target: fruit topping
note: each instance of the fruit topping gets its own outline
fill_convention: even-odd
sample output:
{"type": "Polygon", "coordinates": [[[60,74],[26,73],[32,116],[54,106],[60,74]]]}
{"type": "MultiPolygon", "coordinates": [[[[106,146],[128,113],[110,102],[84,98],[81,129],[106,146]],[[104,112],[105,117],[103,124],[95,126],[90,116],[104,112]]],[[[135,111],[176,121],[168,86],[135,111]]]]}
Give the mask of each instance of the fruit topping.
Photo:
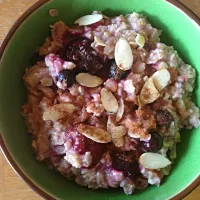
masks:
{"type": "Polygon", "coordinates": [[[71,87],[75,82],[74,75],[71,71],[67,70],[61,70],[63,71],[59,72],[58,77],[58,81],[62,83],[64,82],[67,86],[67,87],[71,87]]]}
{"type": "Polygon", "coordinates": [[[161,149],[163,145],[163,141],[161,136],[159,136],[161,135],[155,132],[150,133],[151,135],[151,139],[147,142],[141,142],[141,148],[146,151],[151,152],[157,152],[161,149]]]}
{"type": "Polygon", "coordinates": [[[91,42],[89,39],[85,38],[78,38],[80,39],[73,40],[69,43],[67,45],[65,48],[65,54],[64,59],[68,61],[70,61],[76,64],[76,71],[81,72],[87,72],[91,74],[95,74],[100,71],[103,67],[103,61],[102,61],[97,53],[91,46],[91,42]]]}

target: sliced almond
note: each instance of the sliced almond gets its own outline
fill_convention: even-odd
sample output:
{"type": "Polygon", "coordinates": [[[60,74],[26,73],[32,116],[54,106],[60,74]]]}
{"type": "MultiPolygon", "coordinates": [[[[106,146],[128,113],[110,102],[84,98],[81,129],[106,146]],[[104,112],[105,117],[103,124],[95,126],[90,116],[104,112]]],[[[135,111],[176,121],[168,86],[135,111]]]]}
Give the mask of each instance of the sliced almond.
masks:
{"type": "Polygon", "coordinates": [[[107,130],[110,135],[111,135],[112,139],[115,139],[123,137],[127,132],[127,128],[126,130],[125,126],[121,125],[119,126],[115,126],[115,125],[112,121],[111,116],[108,117],[107,126],[107,130]]]}
{"type": "Polygon", "coordinates": [[[120,98],[120,101],[119,108],[116,115],[116,122],[118,122],[122,119],[124,112],[124,102],[123,98],[120,98]]]}
{"type": "Polygon", "coordinates": [[[125,142],[124,137],[120,137],[122,138],[116,138],[114,139],[113,137],[112,141],[116,147],[120,147],[119,148],[124,146],[125,142]]]}
{"type": "Polygon", "coordinates": [[[171,164],[171,161],[169,160],[165,157],[157,153],[144,153],[140,156],[139,161],[139,163],[146,168],[151,169],[160,169],[165,167],[171,164]]]}
{"type": "Polygon", "coordinates": [[[79,24],[79,26],[81,26],[90,25],[95,23],[99,21],[103,18],[103,15],[101,14],[91,14],[93,15],[88,15],[81,17],[74,22],[74,24],[79,24]]]}
{"type": "Polygon", "coordinates": [[[144,36],[138,33],[135,39],[136,43],[141,47],[144,47],[145,43],[145,39],[144,36]]]}
{"type": "Polygon", "coordinates": [[[118,111],[119,107],[118,101],[117,100],[113,94],[111,93],[113,92],[111,92],[105,88],[104,87],[101,91],[101,100],[103,105],[106,110],[106,111],[110,112],[115,113],[118,111]]]}
{"type": "Polygon", "coordinates": [[[99,37],[95,36],[94,35],[94,39],[96,43],[100,46],[106,46],[106,45],[99,37]]]}
{"type": "Polygon", "coordinates": [[[130,70],[133,64],[133,55],[131,47],[128,41],[123,37],[121,37],[117,42],[115,48],[115,60],[117,65],[120,69],[124,71],[129,70],[130,70]]]}
{"type": "Polygon", "coordinates": [[[112,129],[110,129],[110,134],[111,132],[112,139],[115,139],[123,137],[125,134],[126,136],[127,130],[125,127],[126,126],[121,125],[121,126],[112,127],[112,129]]]}
{"type": "Polygon", "coordinates": [[[162,90],[169,84],[170,80],[170,74],[168,70],[166,69],[162,69],[160,70],[155,72],[152,76],[153,81],[155,86],[156,86],[157,90],[160,91],[162,90]]]}
{"type": "Polygon", "coordinates": [[[100,86],[103,82],[104,81],[100,78],[96,76],[86,73],[80,73],[76,76],[76,80],[80,85],[92,88],[100,86]]]}
{"type": "Polygon", "coordinates": [[[153,102],[159,98],[160,97],[160,93],[159,92],[155,86],[152,78],[149,78],[145,83],[140,93],[139,99],[140,97],[140,102],[143,104],[148,104],[153,102]]]}
{"type": "Polygon", "coordinates": [[[92,126],[86,125],[85,125],[82,124],[78,126],[77,130],[86,137],[96,142],[101,143],[107,143],[111,142],[111,138],[110,134],[106,131],[100,128],[92,126]]]}
{"type": "Polygon", "coordinates": [[[73,113],[76,109],[74,105],[69,103],[60,103],[62,104],[57,104],[51,107],[46,109],[43,114],[43,120],[48,121],[46,120],[56,121],[69,115],[73,113]]]}

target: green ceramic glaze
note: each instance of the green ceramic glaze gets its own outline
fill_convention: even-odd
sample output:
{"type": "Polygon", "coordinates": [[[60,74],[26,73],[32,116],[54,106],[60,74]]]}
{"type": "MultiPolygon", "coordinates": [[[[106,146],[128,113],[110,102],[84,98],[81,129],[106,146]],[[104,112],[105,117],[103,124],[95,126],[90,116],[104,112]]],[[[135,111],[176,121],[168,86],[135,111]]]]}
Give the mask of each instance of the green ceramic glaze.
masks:
{"type": "MultiPolygon", "coordinates": [[[[4,141],[11,155],[16,163],[31,180],[40,188],[57,199],[80,200],[128,200],[132,199],[137,200],[163,200],[168,199],[181,191],[185,188],[199,175],[200,169],[200,150],[199,146],[200,136],[200,130],[182,131],[182,141],[178,146],[178,157],[169,177],[166,178],[160,187],[151,186],[146,190],[142,192],[137,192],[131,196],[127,196],[119,189],[99,190],[95,191],[80,187],[74,183],[69,181],[57,173],[52,171],[43,163],[36,161],[31,149],[31,142],[23,119],[20,115],[21,107],[26,101],[26,94],[22,79],[25,69],[30,65],[30,61],[36,49],[43,43],[44,39],[49,34],[49,26],[58,20],[62,20],[69,24],[79,17],[86,14],[90,13],[94,10],[99,10],[110,16],[129,13],[134,11],[139,12],[147,16],[149,20],[154,26],[163,30],[163,34],[162,41],[175,47],[183,59],[195,67],[198,72],[198,80],[200,72],[199,46],[200,42],[200,28],[188,17],[181,11],[169,3],[163,0],[98,0],[52,0],[44,5],[31,15],[20,27],[11,39],[1,60],[0,67],[0,129],[4,141]],[[52,8],[57,8],[59,13],[58,17],[53,18],[48,15],[48,11],[52,8]]],[[[200,107],[200,88],[198,81],[194,100],[200,107]]]]}

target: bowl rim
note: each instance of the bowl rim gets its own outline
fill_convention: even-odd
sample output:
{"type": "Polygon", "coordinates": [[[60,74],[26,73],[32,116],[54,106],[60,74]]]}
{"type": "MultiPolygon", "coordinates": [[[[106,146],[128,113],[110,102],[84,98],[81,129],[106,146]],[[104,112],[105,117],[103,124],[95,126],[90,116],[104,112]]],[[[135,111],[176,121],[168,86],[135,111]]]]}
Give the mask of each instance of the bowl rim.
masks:
{"type": "MultiPolygon", "coordinates": [[[[39,195],[45,199],[52,200],[56,200],[56,199],[45,191],[40,188],[34,183],[32,181],[28,176],[27,177],[14,160],[8,150],[1,134],[0,132],[0,148],[5,157],[10,165],[13,169],[25,182],[29,187],[39,195]]],[[[22,23],[24,21],[35,11],[40,7],[46,3],[50,1],[51,0],[38,0],[38,1],[25,11],[16,21],[13,25],[8,33],[0,46],[0,61],[9,41],[22,23]]],[[[200,26],[200,18],[191,10],[188,7],[178,0],[164,0],[167,2],[173,5],[175,8],[180,10],[184,12],[187,16],[189,18],[195,22],[196,24],[200,26]]],[[[200,174],[196,179],[191,182],[191,183],[178,193],[171,197],[170,196],[170,200],[177,200],[182,199],[192,192],[192,191],[200,185],[200,174]]]]}

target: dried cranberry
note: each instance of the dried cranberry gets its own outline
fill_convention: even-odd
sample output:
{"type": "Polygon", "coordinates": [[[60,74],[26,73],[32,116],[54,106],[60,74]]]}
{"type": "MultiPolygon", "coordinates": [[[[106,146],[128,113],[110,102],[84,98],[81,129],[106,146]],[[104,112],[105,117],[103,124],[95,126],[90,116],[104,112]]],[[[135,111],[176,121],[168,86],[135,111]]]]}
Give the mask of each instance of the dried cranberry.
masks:
{"type": "Polygon", "coordinates": [[[140,144],[142,149],[148,152],[157,152],[162,148],[163,144],[163,140],[161,136],[159,136],[161,135],[155,132],[152,132],[151,135],[151,139],[147,142],[141,142],[141,144],[140,144]]]}
{"type": "Polygon", "coordinates": [[[96,73],[103,68],[103,64],[102,61],[95,50],[91,47],[91,41],[88,39],[84,38],[80,38],[78,39],[73,41],[69,43],[65,49],[65,58],[66,60],[71,61],[75,63],[77,67],[76,68],[78,72],[90,72],[88,73],[94,74],[96,73]]]}
{"type": "Polygon", "coordinates": [[[140,173],[139,166],[138,162],[135,159],[134,152],[132,151],[128,151],[130,152],[116,152],[111,154],[112,162],[112,168],[118,170],[123,171],[126,177],[127,176],[131,178],[131,179],[135,179],[140,173]]]}
{"type": "Polygon", "coordinates": [[[106,150],[106,145],[104,144],[97,143],[89,139],[88,140],[87,138],[86,143],[87,150],[91,152],[92,156],[92,165],[91,163],[90,168],[95,166],[101,159],[103,154],[106,150]]]}
{"type": "Polygon", "coordinates": [[[108,145],[104,144],[97,143],[77,132],[73,132],[75,131],[73,129],[72,131],[66,134],[66,139],[72,141],[72,146],[74,150],[80,154],[83,154],[87,152],[91,152],[92,156],[92,164],[89,166],[90,168],[95,166],[101,160],[103,153],[107,150],[107,146],[108,145]]]}
{"type": "Polygon", "coordinates": [[[111,154],[112,160],[112,167],[117,170],[126,171],[128,169],[130,164],[131,164],[132,160],[128,153],[129,152],[119,152],[111,154]]]}
{"type": "Polygon", "coordinates": [[[172,121],[173,121],[173,117],[169,111],[167,110],[158,110],[156,116],[156,120],[158,125],[163,126],[169,126],[172,121]]]}
{"type": "Polygon", "coordinates": [[[113,79],[118,80],[125,79],[130,72],[130,70],[124,71],[118,68],[118,67],[115,61],[112,61],[110,69],[109,76],[111,78],[115,78],[113,79]]]}
{"type": "Polygon", "coordinates": [[[70,71],[68,70],[63,70],[59,73],[58,77],[58,81],[62,82],[60,83],[65,82],[67,84],[67,88],[68,87],[72,86],[75,82],[74,74],[70,71]]]}

